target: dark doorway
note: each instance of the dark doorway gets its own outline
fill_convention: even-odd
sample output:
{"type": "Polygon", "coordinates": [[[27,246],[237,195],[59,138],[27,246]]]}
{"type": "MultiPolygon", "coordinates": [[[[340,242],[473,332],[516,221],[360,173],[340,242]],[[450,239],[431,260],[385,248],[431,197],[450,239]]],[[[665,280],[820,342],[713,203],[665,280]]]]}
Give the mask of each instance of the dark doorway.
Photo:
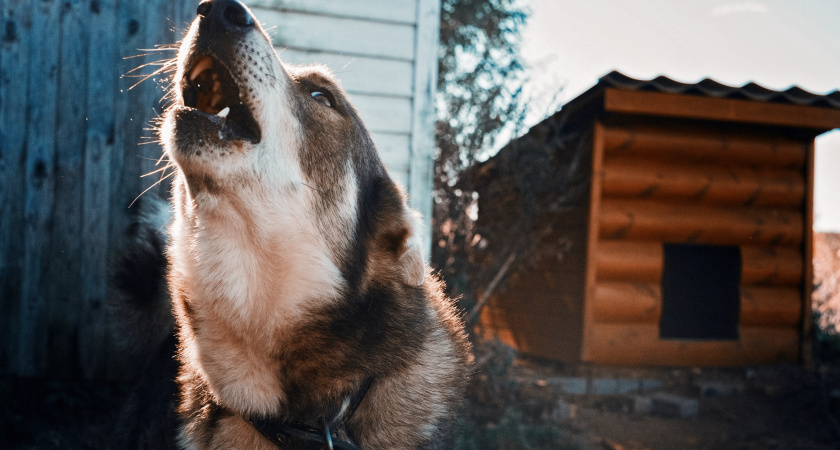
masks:
{"type": "Polygon", "coordinates": [[[739,246],[720,246],[665,243],[664,248],[664,264],[662,278],[662,314],[660,324],[660,338],[668,339],[737,340],[740,304],[740,295],[739,290],[741,270],[741,255],[739,246]]]}

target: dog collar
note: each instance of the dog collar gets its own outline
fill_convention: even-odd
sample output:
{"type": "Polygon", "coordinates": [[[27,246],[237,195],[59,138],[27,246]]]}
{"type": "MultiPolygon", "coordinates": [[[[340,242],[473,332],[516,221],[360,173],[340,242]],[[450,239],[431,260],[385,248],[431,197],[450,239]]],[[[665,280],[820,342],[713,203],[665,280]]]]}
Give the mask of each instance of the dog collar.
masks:
{"type": "MultiPolygon", "coordinates": [[[[368,378],[359,389],[350,399],[349,406],[338,422],[335,431],[331,430],[325,415],[319,423],[311,422],[307,423],[291,420],[280,420],[268,417],[252,417],[246,419],[257,431],[281,449],[288,448],[299,450],[362,450],[359,446],[338,437],[337,431],[346,427],[347,420],[351,418],[364,398],[372,384],[373,378],[368,378]]],[[[347,434],[353,435],[346,428],[347,434]]]]}
{"type": "Polygon", "coordinates": [[[262,418],[256,418],[249,421],[257,431],[281,449],[288,448],[299,450],[362,450],[358,446],[352,443],[338,438],[335,432],[331,431],[325,419],[321,421],[323,426],[319,427],[310,424],[306,424],[294,421],[279,421],[262,418]]]}

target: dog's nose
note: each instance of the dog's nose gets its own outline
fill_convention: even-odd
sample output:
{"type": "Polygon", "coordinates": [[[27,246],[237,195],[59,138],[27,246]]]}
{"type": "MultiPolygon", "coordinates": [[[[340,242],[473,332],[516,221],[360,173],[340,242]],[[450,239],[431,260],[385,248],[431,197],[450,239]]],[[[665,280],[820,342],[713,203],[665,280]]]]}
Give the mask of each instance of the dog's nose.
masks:
{"type": "Polygon", "coordinates": [[[255,25],[252,17],[244,6],[238,0],[205,0],[200,2],[197,9],[197,14],[211,21],[217,21],[222,24],[224,28],[232,31],[247,28],[251,28],[255,25]]]}

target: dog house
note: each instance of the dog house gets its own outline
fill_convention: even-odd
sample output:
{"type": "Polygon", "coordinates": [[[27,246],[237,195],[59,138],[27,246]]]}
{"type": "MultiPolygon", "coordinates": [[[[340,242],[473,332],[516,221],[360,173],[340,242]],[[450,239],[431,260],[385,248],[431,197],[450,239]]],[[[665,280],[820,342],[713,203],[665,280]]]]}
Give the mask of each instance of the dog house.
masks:
{"type": "Polygon", "coordinates": [[[737,365],[794,362],[806,356],[810,321],[814,137],[840,126],[840,91],[823,97],[794,88],[779,93],[753,84],[733,88],[708,80],[686,85],[664,77],[637,81],[614,71],[556,113],[467,174],[463,185],[479,193],[476,232],[486,240],[485,260],[504,260],[513,228],[535,240],[515,267],[481,313],[479,329],[531,354],[561,360],[613,364],[674,365],[737,365]],[[517,228],[510,220],[527,223],[517,228]]]}

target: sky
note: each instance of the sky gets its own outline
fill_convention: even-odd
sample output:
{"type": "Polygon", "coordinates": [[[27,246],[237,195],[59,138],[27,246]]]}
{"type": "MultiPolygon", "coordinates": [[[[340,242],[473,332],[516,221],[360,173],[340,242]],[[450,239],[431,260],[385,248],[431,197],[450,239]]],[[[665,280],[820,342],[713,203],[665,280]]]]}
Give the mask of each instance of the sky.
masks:
{"type": "MultiPolygon", "coordinates": [[[[531,67],[532,93],[549,103],[552,98],[561,103],[571,100],[597,82],[600,76],[616,70],[634,78],[649,79],[662,75],[682,82],[693,83],[708,77],[727,85],[740,86],[752,81],[773,90],[784,90],[794,85],[817,94],[826,94],[840,88],[840,0],[766,0],[744,1],[668,0],[527,0],[532,14],[523,33],[523,57],[531,67]]],[[[815,164],[815,230],[840,232],[840,130],[817,137],[815,164]]],[[[550,111],[534,111],[526,125],[534,125],[550,111]]]]}

